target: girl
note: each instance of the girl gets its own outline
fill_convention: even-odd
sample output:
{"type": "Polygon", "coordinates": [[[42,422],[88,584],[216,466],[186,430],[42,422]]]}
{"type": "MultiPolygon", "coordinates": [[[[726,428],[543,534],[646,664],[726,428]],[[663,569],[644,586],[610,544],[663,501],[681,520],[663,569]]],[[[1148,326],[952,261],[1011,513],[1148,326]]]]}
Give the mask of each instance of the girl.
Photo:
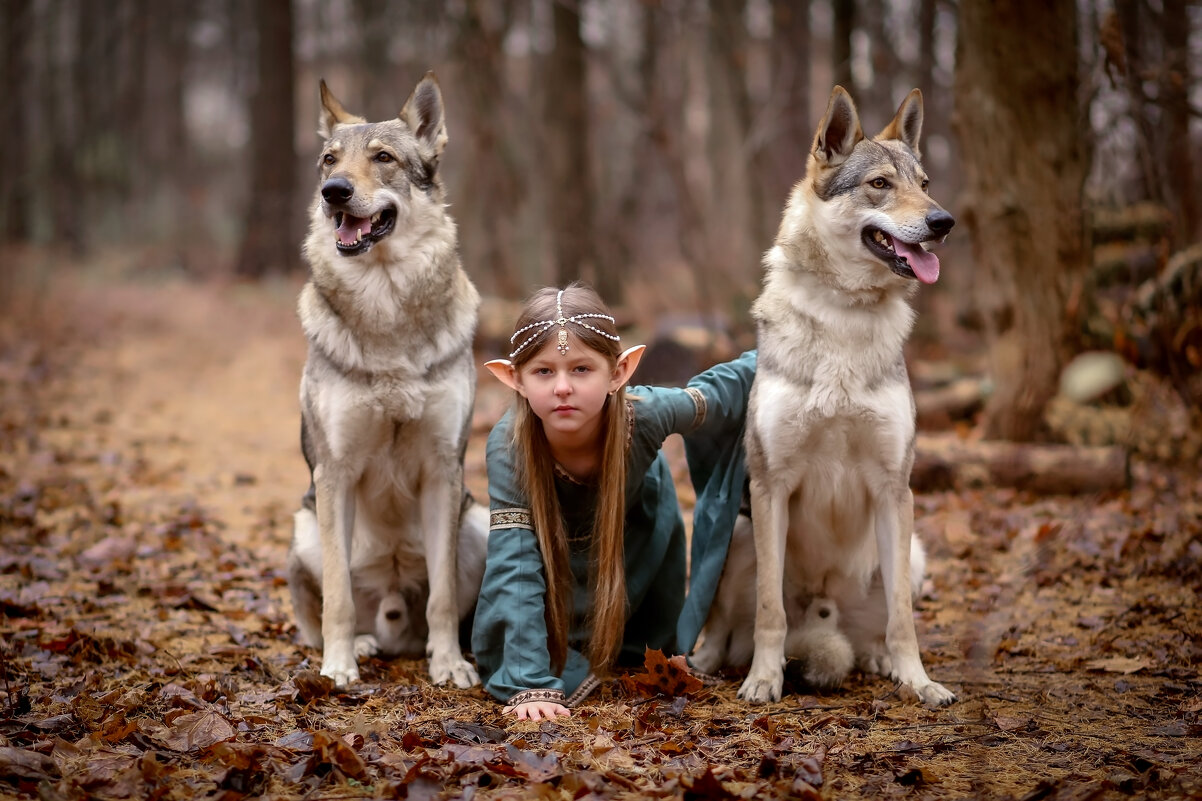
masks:
{"type": "Polygon", "coordinates": [[[475,617],[473,648],[485,687],[521,720],[558,717],[588,695],[616,662],[641,663],[646,648],[685,651],[693,645],[716,585],[743,489],[742,419],[754,372],[754,352],[701,374],[684,389],[637,387],[628,397],[624,386],[643,355],[643,345],[622,350],[613,319],[595,292],[576,282],[563,289],[542,289],[528,300],[511,339],[512,353],[484,365],[516,393],[514,406],[491,431],[487,448],[491,519],[486,568],[475,617]],[[684,527],[668,465],[659,448],[671,433],[684,433],[691,476],[698,489],[690,599],[685,605],[686,564],[684,527]]]}

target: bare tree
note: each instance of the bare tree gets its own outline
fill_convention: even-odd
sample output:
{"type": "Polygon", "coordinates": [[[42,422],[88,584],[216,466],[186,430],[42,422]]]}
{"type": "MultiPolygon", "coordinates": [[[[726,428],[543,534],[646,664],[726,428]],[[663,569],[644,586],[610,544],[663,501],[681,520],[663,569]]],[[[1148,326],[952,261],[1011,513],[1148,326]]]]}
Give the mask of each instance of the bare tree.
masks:
{"type": "Polygon", "coordinates": [[[967,193],[961,218],[971,230],[975,260],[977,300],[987,327],[994,390],[985,413],[984,431],[991,438],[1032,440],[1040,433],[1043,409],[1056,390],[1060,369],[1072,348],[1074,326],[1067,310],[1070,292],[1084,269],[1083,185],[1088,170],[1089,150],[1078,100],[1079,75],[1076,6],[1073,0],[1055,0],[1046,4],[970,3],[961,4],[955,88],[957,126],[967,193]],[[1015,24],[1021,4],[1023,23],[1015,24]]]}
{"type": "Polygon", "coordinates": [[[553,6],[554,47],[546,63],[546,114],[550,159],[549,214],[553,227],[554,268],[557,284],[562,285],[578,277],[592,275],[594,287],[611,303],[621,303],[621,283],[604,274],[591,275],[597,264],[592,233],[592,209],[593,183],[589,166],[590,135],[588,115],[585,46],[582,40],[580,9],[576,3],[555,2],[553,6]]]}
{"type": "Polygon", "coordinates": [[[809,20],[810,0],[772,0],[772,36],[770,44],[770,56],[772,84],[768,105],[773,121],[766,144],[765,169],[759,177],[764,190],[765,215],[774,219],[769,238],[775,233],[775,223],[793,186],[803,175],[810,143],[816,121],[810,118],[810,56],[812,39],[809,20]]]}
{"type": "Polygon", "coordinates": [[[259,277],[272,272],[286,272],[298,266],[299,258],[293,186],[295,170],[292,23],[292,10],[289,0],[256,0],[254,10],[258,35],[257,82],[251,102],[251,151],[250,170],[251,192],[247,213],[243,216],[247,222],[235,268],[236,274],[247,277],[259,277]]]}
{"type": "Polygon", "coordinates": [[[833,26],[831,48],[831,58],[834,83],[842,85],[855,95],[855,89],[852,72],[852,56],[851,39],[855,28],[856,0],[831,0],[833,15],[833,26]]]}
{"type": "Polygon", "coordinates": [[[1163,0],[1161,27],[1163,34],[1163,66],[1158,72],[1159,96],[1164,117],[1163,134],[1165,145],[1164,163],[1172,165],[1167,175],[1171,194],[1168,200],[1174,217],[1174,237],[1176,244],[1181,245],[1191,241],[1199,231],[1199,212],[1195,181],[1195,145],[1191,142],[1189,129],[1190,117],[1189,94],[1191,87],[1189,40],[1190,30],[1187,0],[1163,0]]]}
{"type": "Polygon", "coordinates": [[[35,201],[32,169],[31,116],[28,112],[34,96],[30,54],[34,14],[34,0],[7,0],[0,4],[0,13],[3,24],[3,40],[4,52],[0,65],[3,72],[3,84],[6,88],[3,106],[6,124],[0,128],[0,149],[8,155],[8,165],[0,173],[0,242],[28,242],[31,238],[32,210],[35,201]]]}
{"type": "Polygon", "coordinates": [[[487,277],[495,290],[508,297],[518,297],[526,292],[516,264],[516,242],[517,216],[524,187],[508,126],[508,110],[503,41],[509,25],[510,0],[469,0],[459,24],[456,46],[464,61],[458,93],[462,96],[467,125],[461,130],[451,134],[464,144],[461,150],[467,181],[463,192],[456,194],[459,225],[475,235],[461,237],[466,265],[477,281],[487,277]]]}

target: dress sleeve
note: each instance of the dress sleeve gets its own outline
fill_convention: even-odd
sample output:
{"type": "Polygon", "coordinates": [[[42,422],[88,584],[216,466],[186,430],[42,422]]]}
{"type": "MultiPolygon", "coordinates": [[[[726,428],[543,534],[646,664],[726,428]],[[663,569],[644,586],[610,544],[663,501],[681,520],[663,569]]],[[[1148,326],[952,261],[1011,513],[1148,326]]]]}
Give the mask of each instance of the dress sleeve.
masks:
{"type": "Polygon", "coordinates": [[[677,626],[677,647],[685,654],[691,650],[705,622],[724,564],[733,527],[743,500],[746,475],[744,444],[745,419],[751,387],[754,379],[757,353],[752,350],[731,361],[717,365],[691,380],[687,387],[705,398],[703,417],[695,428],[683,436],[688,465],[697,500],[694,511],[688,595],[677,626]]]}
{"type": "Polygon", "coordinates": [[[509,703],[537,700],[565,702],[564,681],[551,672],[544,615],[545,581],[541,558],[526,497],[518,488],[509,433],[510,415],[506,414],[490,434],[486,453],[491,515],[486,564],[473,627],[472,646],[485,688],[497,699],[509,703]]]}

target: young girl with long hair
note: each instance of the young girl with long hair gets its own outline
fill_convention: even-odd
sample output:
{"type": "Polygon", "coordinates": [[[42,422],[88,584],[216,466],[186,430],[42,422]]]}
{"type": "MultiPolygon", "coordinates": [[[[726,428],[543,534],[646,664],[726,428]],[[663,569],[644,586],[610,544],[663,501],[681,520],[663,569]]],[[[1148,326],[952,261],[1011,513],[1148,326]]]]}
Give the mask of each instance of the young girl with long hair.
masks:
{"type": "Polygon", "coordinates": [[[473,630],[473,650],[486,688],[520,719],[561,716],[591,692],[616,663],[640,663],[647,648],[687,652],[698,633],[718,579],[743,487],[742,423],[755,366],[753,351],[699,375],[684,388],[625,387],[645,347],[622,348],[614,319],[594,290],[576,282],[563,289],[541,289],[528,300],[514,330],[509,358],[491,361],[485,366],[516,393],[514,406],[491,431],[487,448],[491,520],[487,562],[473,630]],[[659,448],[672,432],[684,435],[691,476],[698,491],[688,605],[685,596],[686,574],[685,531],[669,466],[659,448]]]}

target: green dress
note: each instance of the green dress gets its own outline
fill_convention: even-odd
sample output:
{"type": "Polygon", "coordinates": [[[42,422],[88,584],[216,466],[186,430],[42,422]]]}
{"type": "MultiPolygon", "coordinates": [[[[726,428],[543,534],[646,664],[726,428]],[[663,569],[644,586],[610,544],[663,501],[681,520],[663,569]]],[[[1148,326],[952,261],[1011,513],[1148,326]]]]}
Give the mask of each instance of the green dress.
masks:
{"type": "MultiPolygon", "coordinates": [[[[628,450],[624,555],[629,613],[618,662],[641,663],[646,648],[687,653],[704,623],[722,568],[731,531],[742,499],[745,476],[742,445],[744,416],[755,367],[754,350],[713,368],[692,379],[686,388],[630,387],[631,438],[628,450]],[[687,576],[685,530],[669,466],[660,449],[667,435],[683,434],[690,473],[698,494],[692,546],[692,576],[687,576]]],[[[486,446],[491,518],[486,567],[475,615],[472,646],[487,691],[509,704],[543,700],[574,706],[598,685],[581,650],[588,637],[586,626],[589,604],[589,544],[596,500],[596,487],[578,483],[561,473],[555,483],[569,538],[570,566],[574,581],[568,655],[561,675],[551,672],[544,614],[545,584],[542,563],[526,494],[518,485],[511,439],[512,414],[506,414],[493,429],[486,446]]]]}

